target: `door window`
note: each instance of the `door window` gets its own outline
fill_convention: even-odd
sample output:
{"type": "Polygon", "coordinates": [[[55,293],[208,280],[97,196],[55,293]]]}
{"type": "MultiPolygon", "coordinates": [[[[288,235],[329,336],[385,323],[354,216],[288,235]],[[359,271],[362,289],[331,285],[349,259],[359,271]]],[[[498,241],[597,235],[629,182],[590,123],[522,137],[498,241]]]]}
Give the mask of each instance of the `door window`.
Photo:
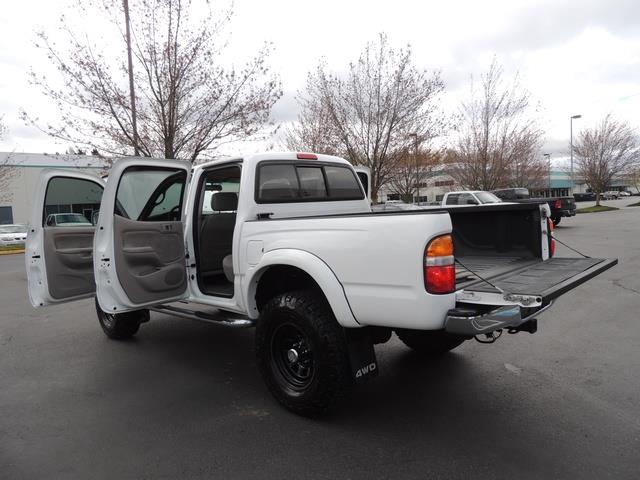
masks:
{"type": "Polygon", "coordinates": [[[121,177],[116,197],[116,214],[129,219],[140,221],[180,221],[184,189],[186,181],[186,172],[181,169],[171,169],[148,167],[132,167],[124,171],[121,177]]]}
{"type": "Polygon", "coordinates": [[[458,203],[460,195],[458,194],[451,194],[447,196],[446,205],[458,205],[458,203]]]}
{"type": "Polygon", "coordinates": [[[89,180],[67,177],[54,177],[48,182],[43,211],[43,225],[50,227],[82,227],[91,226],[92,212],[99,210],[103,191],[103,187],[97,183],[89,180]]]}
{"type": "Polygon", "coordinates": [[[468,193],[463,193],[465,194],[460,194],[458,198],[458,205],[478,205],[478,202],[473,195],[468,193]]]}

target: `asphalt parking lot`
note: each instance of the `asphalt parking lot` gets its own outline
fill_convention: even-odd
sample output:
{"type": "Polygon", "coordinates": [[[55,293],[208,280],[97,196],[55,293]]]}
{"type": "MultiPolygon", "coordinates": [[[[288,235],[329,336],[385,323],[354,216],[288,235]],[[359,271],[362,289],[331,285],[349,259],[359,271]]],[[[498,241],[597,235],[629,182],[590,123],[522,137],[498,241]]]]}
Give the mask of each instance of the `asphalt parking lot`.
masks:
{"type": "MultiPolygon", "coordinates": [[[[590,256],[619,258],[619,265],[561,298],[554,308],[540,317],[538,334],[505,335],[494,346],[470,342],[438,360],[420,360],[396,339],[377,348],[381,377],[355,391],[339,410],[321,420],[300,419],[284,410],[268,395],[255,367],[252,330],[238,331],[154,314],[134,341],[114,342],[102,335],[90,300],[36,311],[28,305],[22,255],[0,256],[0,479],[102,478],[117,479],[140,478],[279,478],[294,479],[383,478],[636,479],[640,477],[640,230],[640,207],[629,207],[613,212],[579,215],[561,222],[556,236],[590,256]]],[[[608,202],[619,207],[631,201],[608,202]]],[[[559,246],[558,256],[568,252],[559,246]]]]}

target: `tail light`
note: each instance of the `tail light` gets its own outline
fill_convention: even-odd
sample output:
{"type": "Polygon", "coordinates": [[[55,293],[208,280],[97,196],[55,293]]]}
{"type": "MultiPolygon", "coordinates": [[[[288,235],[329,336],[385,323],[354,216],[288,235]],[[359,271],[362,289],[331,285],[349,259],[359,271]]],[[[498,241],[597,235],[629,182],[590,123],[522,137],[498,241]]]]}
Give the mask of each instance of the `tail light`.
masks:
{"type": "Polygon", "coordinates": [[[450,234],[439,236],[431,240],[427,246],[425,251],[424,262],[424,278],[425,288],[428,293],[437,294],[447,294],[455,291],[455,275],[454,256],[453,241],[450,234]]]}
{"type": "Polygon", "coordinates": [[[559,199],[557,199],[554,203],[554,208],[556,209],[560,209],[562,208],[561,204],[561,200],[559,199]]]}
{"type": "Polygon", "coordinates": [[[549,249],[549,258],[553,257],[555,253],[556,243],[553,237],[554,227],[552,220],[548,218],[547,220],[548,226],[549,249]]]}

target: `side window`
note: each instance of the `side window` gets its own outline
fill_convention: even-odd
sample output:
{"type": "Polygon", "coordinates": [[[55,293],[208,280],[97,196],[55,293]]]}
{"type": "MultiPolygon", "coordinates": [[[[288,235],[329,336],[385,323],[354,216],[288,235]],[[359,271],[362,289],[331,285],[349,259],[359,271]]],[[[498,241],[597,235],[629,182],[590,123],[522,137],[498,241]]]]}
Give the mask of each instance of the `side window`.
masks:
{"type": "Polygon", "coordinates": [[[260,167],[259,172],[259,182],[258,197],[261,201],[270,202],[293,200],[297,198],[299,189],[297,176],[294,165],[290,164],[279,164],[271,165],[267,164],[260,167]]]}
{"type": "Polygon", "coordinates": [[[357,172],[357,175],[360,180],[361,183],[365,193],[365,195],[368,195],[368,175],[364,172],[357,172]]]}
{"type": "Polygon", "coordinates": [[[186,181],[186,172],[181,169],[172,169],[145,167],[131,167],[126,170],[121,177],[116,196],[116,214],[137,221],[180,221],[181,215],[183,194],[186,181]]]}
{"type": "Polygon", "coordinates": [[[350,200],[364,199],[362,190],[360,187],[360,183],[354,174],[352,170],[346,167],[326,166],[325,171],[327,179],[330,197],[333,199],[350,200]]]}
{"type": "Polygon", "coordinates": [[[473,195],[466,193],[465,194],[461,194],[458,199],[458,205],[478,205],[478,202],[473,195]]]}
{"type": "Polygon", "coordinates": [[[447,196],[446,205],[458,205],[458,203],[460,195],[458,194],[451,194],[447,196]]]}
{"type": "Polygon", "coordinates": [[[67,177],[54,177],[48,183],[46,192],[43,213],[43,225],[50,227],[85,227],[92,226],[92,220],[93,212],[99,211],[103,191],[103,187],[97,183],[89,180],[67,177]]]}
{"type": "Polygon", "coordinates": [[[200,212],[202,216],[227,212],[237,212],[238,195],[240,184],[241,170],[239,166],[232,166],[230,167],[219,168],[207,173],[202,187],[200,212]]]}
{"type": "Polygon", "coordinates": [[[327,191],[321,167],[305,167],[297,167],[297,171],[300,184],[300,191],[302,199],[318,199],[327,197],[327,191]]]}

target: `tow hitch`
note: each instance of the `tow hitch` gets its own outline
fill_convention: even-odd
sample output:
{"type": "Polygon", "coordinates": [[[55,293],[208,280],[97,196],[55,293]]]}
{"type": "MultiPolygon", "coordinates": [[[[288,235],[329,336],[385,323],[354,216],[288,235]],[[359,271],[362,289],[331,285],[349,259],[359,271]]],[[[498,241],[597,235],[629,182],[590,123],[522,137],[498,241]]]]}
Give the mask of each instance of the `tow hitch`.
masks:
{"type": "Polygon", "coordinates": [[[498,339],[504,330],[511,334],[526,332],[532,334],[537,332],[537,321],[535,317],[551,307],[552,301],[550,303],[538,309],[524,309],[526,316],[522,316],[523,309],[517,305],[502,306],[488,312],[482,313],[470,308],[456,308],[448,311],[445,323],[445,330],[449,333],[471,337],[475,337],[480,343],[493,343],[498,339]]]}

